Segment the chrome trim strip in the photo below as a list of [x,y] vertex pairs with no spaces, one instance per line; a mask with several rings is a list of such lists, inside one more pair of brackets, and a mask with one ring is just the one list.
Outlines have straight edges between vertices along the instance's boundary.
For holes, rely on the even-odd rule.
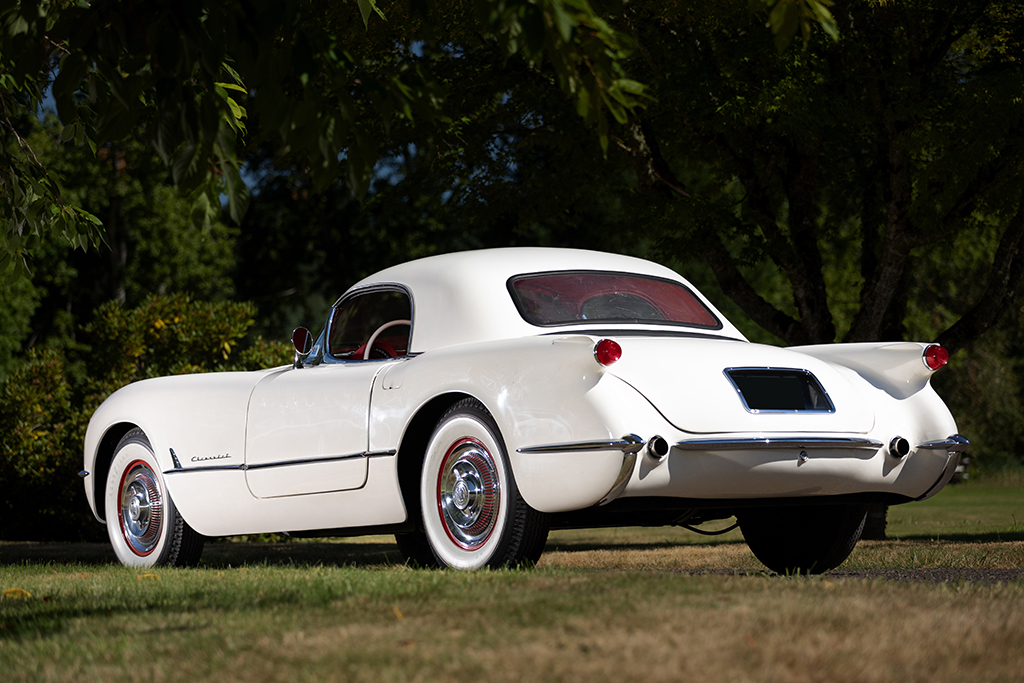
[[808,449],[831,449],[876,450],[882,447],[883,443],[874,439],[839,437],[804,437],[787,435],[783,437],[742,437],[686,440],[676,443],[675,447],[682,450],[695,451],[734,450]]
[[961,435],[957,434],[948,437],[947,439],[923,443],[916,446],[917,449],[936,450],[942,450],[959,453],[967,449],[970,441]]
[[623,452],[623,461],[614,483],[604,497],[599,501],[597,505],[606,505],[621,495],[629,482],[639,453],[645,445],[645,441],[636,434],[628,434],[617,440],[577,442],[522,448],[517,449],[517,453],[534,454],[542,454],[562,452],[573,452],[619,450]]
[[920,497],[915,499],[917,501],[925,500],[932,497],[945,487],[951,479],[957,467],[960,463],[961,457],[960,453],[956,452],[949,452],[947,455],[948,460],[942,473],[936,481],[928,491]]
[[246,470],[269,469],[297,465],[316,464],[363,458],[367,456],[366,452],[360,453],[326,457],[322,458],[310,458],[306,459],[249,465],[243,466]]
[[244,471],[248,469],[246,465],[243,464],[239,465],[204,466],[191,468],[174,469],[163,471],[164,475],[187,473],[215,471],[234,470]]
[[644,445],[644,440],[635,434],[631,434],[616,440],[610,440],[575,442],[518,448],[516,452],[526,454],[540,454],[564,452],[619,450],[628,453],[637,453]]
[[633,471],[637,457],[637,450],[624,450],[622,465],[613,485],[606,495],[597,503],[600,506],[606,505],[621,495],[629,481]]
[[312,458],[299,460],[252,465],[247,464],[206,466],[187,468],[177,468],[165,471],[164,474],[171,474],[191,472],[200,472],[234,470],[249,471],[247,470],[265,469],[310,464],[336,462],[361,458],[387,457],[397,455],[397,450],[391,450],[367,452],[322,458]]

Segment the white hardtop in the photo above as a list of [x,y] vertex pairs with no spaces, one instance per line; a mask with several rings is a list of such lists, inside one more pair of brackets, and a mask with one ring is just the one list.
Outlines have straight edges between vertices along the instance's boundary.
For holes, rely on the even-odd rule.
[[744,340],[743,336],[711,303],[683,278],[664,266],[636,257],[586,250],[536,247],[515,247],[459,252],[428,257],[390,267],[358,282],[348,292],[384,284],[398,284],[409,290],[413,298],[413,335],[410,351],[416,353],[454,345],[555,333],[578,334],[598,326],[601,330],[676,330],[700,333],[706,330],[678,326],[622,324],[574,325],[539,327],[526,322],[519,313],[507,288],[509,278],[523,274],[558,271],[605,271],[631,273],[667,279],[685,284],[722,322],[722,329],[705,331],[718,336]]

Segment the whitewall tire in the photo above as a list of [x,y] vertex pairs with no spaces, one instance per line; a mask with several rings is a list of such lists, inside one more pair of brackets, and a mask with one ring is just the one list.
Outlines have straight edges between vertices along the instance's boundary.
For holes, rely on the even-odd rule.
[[427,446],[421,480],[421,496],[424,531],[429,548],[441,566],[467,570],[488,567],[531,565],[536,562],[543,550],[548,528],[546,516],[528,506],[519,494],[504,444],[494,419],[476,399],[463,399],[448,409],[439,421]]
[[124,565],[139,567],[170,566],[195,566],[201,555],[205,539],[190,527],[178,513],[168,492],[150,443],[141,429],[133,429],[122,438],[115,451],[108,476],[105,493],[105,512],[108,534],[116,556]]

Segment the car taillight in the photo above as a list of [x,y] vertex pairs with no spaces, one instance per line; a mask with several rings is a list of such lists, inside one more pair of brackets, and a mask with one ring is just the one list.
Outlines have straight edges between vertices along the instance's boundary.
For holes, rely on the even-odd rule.
[[620,359],[622,354],[621,346],[613,340],[609,339],[602,339],[596,345],[594,349],[594,354],[597,361],[603,366],[608,366],[614,363]]
[[923,356],[923,360],[928,368],[934,371],[944,367],[948,362],[949,358],[949,354],[947,350],[938,344],[932,344],[925,348]]

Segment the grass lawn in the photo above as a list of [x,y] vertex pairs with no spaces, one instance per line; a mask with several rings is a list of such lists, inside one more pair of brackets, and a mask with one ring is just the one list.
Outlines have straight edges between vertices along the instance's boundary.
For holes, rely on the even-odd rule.
[[[415,570],[399,565],[394,544],[386,537],[272,544],[212,543],[199,569],[138,571],[111,564],[112,553],[98,545],[0,544],[0,680],[7,681],[264,681],[614,681],[1021,681],[1024,673],[1024,581],[921,583],[831,575],[801,579],[766,575],[735,532],[709,539],[678,528],[554,532],[539,566],[534,570],[463,573]],[[1015,569],[1024,565],[1024,488],[969,485],[948,488],[933,499],[890,510],[889,542],[862,542],[841,570],[972,568]]]

